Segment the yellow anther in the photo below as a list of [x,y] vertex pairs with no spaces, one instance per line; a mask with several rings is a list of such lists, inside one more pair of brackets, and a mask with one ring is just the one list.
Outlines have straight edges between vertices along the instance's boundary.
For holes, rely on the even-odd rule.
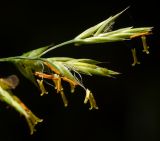
[[65,107],[69,106],[68,105],[68,101],[63,91],[60,91],[61,96]]
[[87,89],[86,92],[86,96],[84,101],[85,105],[89,100],[90,106],[89,110],[90,109],[91,111],[94,107],[94,109],[98,109],[98,107],[95,100],[93,95],[89,89]]
[[142,41],[143,45],[143,49],[144,47],[143,52],[146,52],[144,53],[149,54],[149,50],[148,52],[149,46],[147,46],[146,37],[147,36],[141,36]]
[[43,80],[41,80],[37,79],[37,82],[41,91],[41,94],[39,95],[43,96],[44,94],[48,94],[48,93],[45,88],[43,84]]
[[134,49],[131,49],[132,54],[133,58],[133,61],[132,66],[135,66],[136,64],[140,64],[140,63],[137,58],[136,51],[135,47]]

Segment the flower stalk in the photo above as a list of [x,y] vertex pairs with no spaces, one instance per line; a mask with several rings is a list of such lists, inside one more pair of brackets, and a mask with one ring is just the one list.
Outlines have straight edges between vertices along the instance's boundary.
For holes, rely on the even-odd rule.
[[[31,81],[41,92],[41,96],[48,94],[48,92],[45,87],[45,85],[49,85],[54,87],[56,93],[60,94],[65,107],[68,107],[69,102],[65,94],[65,91],[63,85],[63,81],[69,84],[71,88],[71,93],[74,93],[76,87],[78,86],[82,87],[85,91],[84,104],[89,103],[90,105],[90,109],[98,109],[96,101],[91,91],[87,88],[86,88],[82,82],[82,78],[81,74],[92,76],[92,75],[96,75],[108,77],[114,77],[120,73],[109,69],[104,67],[99,66],[100,62],[96,60],[81,58],[80,59],[67,57],[47,57],[49,58],[41,57],[57,48],[72,44],[76,46],[91,44],[105,43],[110,42],[116,42],[130,40],[134,38],[141,38],[143,47],[143,52],[149,55],[149,46],[147,45],[146,36],[152,34],[152,27],[137,27],[139,28],[129,27],[112,30],[112,27],[119,16],[126,11],[128,7],[127,8],[113,16],[111,16],[107,19],[89,28],[72,39],[61,43],[56,45],[51,45],[36,49],[23,54],[20,56],[10,57],[4,58],[0,58],[0,62],[10,62],[14,64],[23,76]],[[31,110],[25,106],[19,98],[12,94],[11,89],[15,89],[19,82],[16,76],[11,76],[7,78],[0,78],[0,100],[5,102],[18,111],[22,115],[24,116],[29,126],[31,134],[33,134],[35,130],[35,125],[43,120],[33,114]],[[136,48],[131,49],[133,60],[132,67],[140,63],[137,58]]]

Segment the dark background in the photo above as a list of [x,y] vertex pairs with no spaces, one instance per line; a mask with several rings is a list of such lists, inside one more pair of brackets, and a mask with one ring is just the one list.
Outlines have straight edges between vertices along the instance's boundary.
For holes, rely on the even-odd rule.
[[[43,140],[47,141],[64,140],[70,141],[81,140],[101,140],[116,141],[120,140],[127,141],[143,141],[149,140],[151,141],[158,140],[159,136],[160,106],[159,107],[160,97],[160,62],[159,15],[159,10],[158,3],[153,1],[146,1],[142,4],[141,1],[132,1],[126,2],[122,0],[115,0],[102,2],[80,1],[69,2],[45,0],[41,2],[35,1],[12,1],[5,0],[5,2],[0,2],[0,57],[16,56],[24,52],[44,46],[52,43],[56,44],[73,38],[86,29],[117,13],[130,5],[130,7],[116,22],[113,29],[129,26],[133,26],[137,27],[144,26],[154,26],[153,34],[146,39],[150,48],[150,55],[142,54],[142,44],[140,40],[135,40],[127,42],[107,43],[103,44],[75,47],[71,45],[55,50],[48,55],[55,56],[66,56],[78,58],[90,58],[105,62],[102,66],[123,73],[115,79],[99,77],[88,77],[83,76],[84,83],[94,94],[100,109],[92,111],[88,110],[89,105],[83,105],[84,92],[81,88],[77,88],[76,93],[72,94],[66,90],[69,102],[69,108],[64,108],[61,99],[51,87],[49,96],[39,97],[39,91],[15,69],[14,65],[7,63],[0,63],[0,77],[15,74],[20,78],[20,84],[14,92],[37,116],[43,118],[44,122],[36,127],[37,131],[34,135],[30,136],[28,127],[25,119],[12,109],[7,109],[5,104],[0,103],[0,141],[36,141]],[[130,47],[136,47],[138,50],[138,57],[142,64],[135,67],[131,66],[132,60]]]

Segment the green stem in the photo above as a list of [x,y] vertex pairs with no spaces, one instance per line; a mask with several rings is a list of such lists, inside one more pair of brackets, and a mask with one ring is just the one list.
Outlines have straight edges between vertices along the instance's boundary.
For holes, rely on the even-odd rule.
[[43,60],[43,58],[39,58],[35,57],[37,58],[30,57],[16,56],[12,57],[2,58],[0,58],[0,62],[10,62],[14,60],[24,59],[29,60]]
[[51,47],[39,55],[38,57],[40,57],[55,49],[63,46],[77,42],[75,39],[71,39],[73,40],[69,40],[59,44]]
[[54,46],[52,46],[48,49],[42,53],[37,57],[36,58],[34,57],[35,58],[30,57],[32,58],[28,57],[16,56],[14,57],[0,58],[0,62],[8,62],[12,61],[16,59],[21,59],[36,60],[44,60],[41,58],[40,57],[55,49],[69,44],[75,43],[78,41],[74,39],[71,40],[69,40]]
[[18,56],[14,56],[16,57],[10,57],[4,58],[0,58],[0,62],[8,62],[13,60],[14,59],[18,59]]

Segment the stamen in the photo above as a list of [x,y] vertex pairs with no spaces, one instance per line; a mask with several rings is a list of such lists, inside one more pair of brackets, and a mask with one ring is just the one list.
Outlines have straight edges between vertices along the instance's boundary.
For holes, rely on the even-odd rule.
[[149,54],[149,50],[148,52],[149,46],[147,46],[146,37],[147,36],[141,36],[142,41],[143,45],[143,49],[144,47],[143,52],[146,52],[144,53]]
[[54,76],[50,75],[40,72],[35,72],[35,76],[37,76],[41,78],[52,79],[52,77]]
[[71,93],[74,93],[75,91],[75,85],[70,84],[71,89]]
[[41,94],[39,95],[43,96],[44,94],[48,94],[48,93],[45,88],[43,84],[43,79],[41,80],[37,79],[37,82],[41,91]]
[[89,101],[91,107],[88,109],[92,110],[94,107],[94,109],[98,109],[98,107],[95,100],[93,95],[90,90],[86,89],[86,96],[84,102],[85,104]]
[[68,105],[68,101],[63,91],[60,91],[61,96],[65,107],[69,106]]
[[136,64],[140,64],[140,63],[137,58],[136,51],[135,47],[134,49],[131,49],[132,54],[133,58],[133,61],[132,66],[135,66]]
[[44,120],[39,118],[35,115],[29,110],[27,113],[28,113],[28,116],[25,116],[27,122],[30,129],[30,133],[31,135],[36,131],[35,127],[38,123],[43,121]]
[[61,80],[60,76],[57,81],[57,93],[61,91],[62,89]]
[[57,94],[59,92],[58,87],[59,84],[58,83],[59,75],[55,74],[54,74],[52,78],[53,83],[54,81],[55,86],[55,90],[57,90]]

